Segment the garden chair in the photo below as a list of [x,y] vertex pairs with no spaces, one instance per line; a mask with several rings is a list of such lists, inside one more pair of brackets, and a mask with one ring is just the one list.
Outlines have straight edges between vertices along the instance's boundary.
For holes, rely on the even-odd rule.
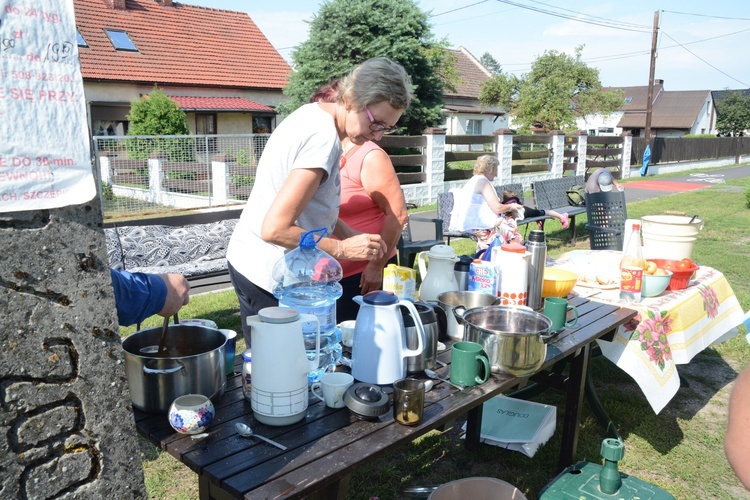
[[594,250],[622,250],[624,242],[625,226],[627,215],[625,196],[624,191],[615,190],[608,192],[586,193],[586,202],[587,222],[586,227],[589,232],[590,248]]

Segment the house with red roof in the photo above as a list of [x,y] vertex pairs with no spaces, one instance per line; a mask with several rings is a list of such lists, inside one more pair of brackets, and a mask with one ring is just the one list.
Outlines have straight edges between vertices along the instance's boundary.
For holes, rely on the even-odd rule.
[[491,135],[495,130],[508,128],[508,117],[504,110],[498,107],[482,105],[479,101],[482,83],[493,75],[475,56],[462,46],[455,50],[445,49],[447,55],[454,65],[458,76],[458,81],[455,85],[455,89],[446,88],[443,97],[444,103],[443,110],[446,116],[444,127],[448,135]]
[[183,4],[170,0],[73,0],[78,36],[78,44],[82,75],[92,135],[125,135],[128,128],[127,116],[132,102],[146,95],[157,85],[186,113],[190,132],[196,134],[241,134],[270,132],[275,126],[276,116],[275,107],[285,99],[281,90],[287,85],[291,68],[246,13]]

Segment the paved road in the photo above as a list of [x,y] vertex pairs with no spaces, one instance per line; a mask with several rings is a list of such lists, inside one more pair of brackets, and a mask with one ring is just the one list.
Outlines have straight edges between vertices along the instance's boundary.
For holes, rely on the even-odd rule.
[[[692,173],[688,171],[678,176],[658,179],[646,177],[632,177],[624,184],[626,199],[628,203],[654,198],[662,195],[699,189],[722,183],[727,179],[732,179],[750,176],[750,164],[734,167],[723,167],[700,173]],[[420,224],[413,224],[412,229],[414,240],[431,239],[435,237],[431,232],[431,226]],[[419,214],[428,217],[437,217],[436,209]]]

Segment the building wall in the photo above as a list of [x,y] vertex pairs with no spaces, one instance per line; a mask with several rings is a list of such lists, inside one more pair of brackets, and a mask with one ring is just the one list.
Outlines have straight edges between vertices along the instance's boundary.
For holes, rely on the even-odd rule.
[[716,123],[715,112],[712,98],[710,93],[708,93],[707,97],[695,123],[690,132],[692,134],[716,134]]
[[[610,115],[588,115],[584,117],[579,117],[576,122],[578,129],[585,132],[589,135],[607,135],[616,136],[621,134],[623,130],[619,127],[616,126],[624,114],[621,110]],[[612,128],[612,132],[607,131]]]

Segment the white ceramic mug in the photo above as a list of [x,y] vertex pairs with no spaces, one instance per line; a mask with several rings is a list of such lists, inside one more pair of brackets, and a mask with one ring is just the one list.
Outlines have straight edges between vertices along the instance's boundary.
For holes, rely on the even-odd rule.
[[356,320],[345,320],[338,324],[339,328],[342,334],[342,344],[347,347],[352,347],[353,342],[353,338],[356,325]]
[[353,384],[354,380],[353,376],[347,373],[339,372],[329,372],[323,374],[320,381],[312,384],[311,391],[317,398],[325,402],[328,407],[335,408],[342,408],[345,406],[344,395],[347,389]]

